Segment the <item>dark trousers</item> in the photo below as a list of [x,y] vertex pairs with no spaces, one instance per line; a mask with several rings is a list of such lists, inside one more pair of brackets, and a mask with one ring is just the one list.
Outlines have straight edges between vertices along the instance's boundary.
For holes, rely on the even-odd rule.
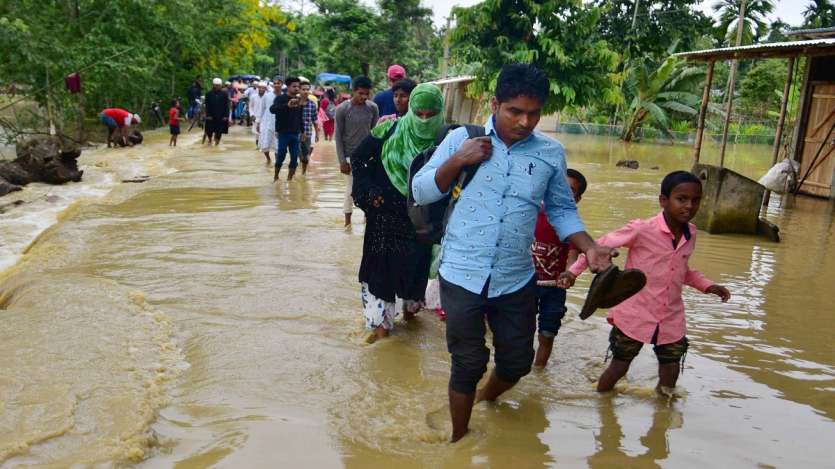
[[467,394],[475,392],[477,383],[486,371],[491,353],[485,344],[486,325],[489,324],[493,337],[495,372],[498,378],[506,382],[515,383],[530,372],[534,356],[533,342],[536,329],[537,300],[535,278],[519,291],[488,299],[486,286],[481,294],[473,293],[440,277],[441,303],[446,316],[446,335],[448,350],[451,355],[451,365],[450,388],[457,392]]
[[275,164],[278,168],[282,166],[289,149],[290,157],[289,169],[296,169],[300,152],[300,133],[278,133],[278,145],[275,160]]

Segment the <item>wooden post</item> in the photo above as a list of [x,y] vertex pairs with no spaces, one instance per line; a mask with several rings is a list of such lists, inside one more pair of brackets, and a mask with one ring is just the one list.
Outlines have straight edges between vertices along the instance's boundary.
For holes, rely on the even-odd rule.
[[[772,159],[771,166],[773,167],[777,162],[779,154],[787,109],[787,106],[791,89],[793,77],[793,71],[796,59],[795,57],[790,57],[788,61],[788,71],[782,100],[780,113],[775,135],[775,140],[773,146]],[[768,206],[770,199],[771,191],[766,190],[763,201],[764,206]]]
[[724,162],[729,129],[733,105],[733,98],[734,86],[738,64],[738,60],[734,59],[731,69],[727,91],[728,93],[726,109],[726,115],[723,130],[723,132],[720,153],[720,159],[719,166],[724,168]]
[[450,57],[450,35],[452,19],[452,12],[447,19],[446,30],[444,40],[444,48],[442,68],[442,78],[448,78],[449,76],[448,70]]
[[[723,130],[723,134],[720,155],[720,168],[724,166],[724,161],[726,149],[729,126],[732,112],[733,102],[733,97],[736,75],[738,67],[738,60],[733,58],[732,66],[727,89],[727,97],[726,116]],[[741,43],[744,26],[747,0],[741,0],[740,13],[738,20],[738,24],[736,42],[736,47],[740,47]]]
[[699,116],[698,119],[697,130],[694,149],[694,163],[699,163],[700,158],[700,154],[703,137],[705,119],[709,102],[715,61],[711,60],[708,64]]

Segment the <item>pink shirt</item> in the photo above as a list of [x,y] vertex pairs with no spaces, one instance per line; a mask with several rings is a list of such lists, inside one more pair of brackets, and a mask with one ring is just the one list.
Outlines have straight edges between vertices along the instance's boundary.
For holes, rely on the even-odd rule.
[[[637,294],[610,310],[608,317],[609,323],[614,324],[628,336],[644,343],[651,343],[654,333],[658,329],[657,344],[674,343],[686,335],[685,311],[682,296],[682,286],[686,284],[703,292],[715,284],[699,272],[689,268],[688,261],[695,248],[696,226],[689,223],[690,237],[682,236],[677,246],[673,247],[674,237],[667,225],[662,212],[653,218],[632,221],[627,225],[600,238],[597,242],[611,248],[628,247],[629,251],[625,267],[638,269],[644,272],[647,278],[647,285]],[[578,276],[587,268],[586,256],[582,255],[568,270]]]

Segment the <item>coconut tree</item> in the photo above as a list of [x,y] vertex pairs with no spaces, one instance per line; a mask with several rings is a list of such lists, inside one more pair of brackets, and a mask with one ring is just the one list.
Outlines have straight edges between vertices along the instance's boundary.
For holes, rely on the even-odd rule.
[[835,5],[829,0],[811,0],[803,12],[804,22],[804,27],[813,28],[822,28],[835,26]]
[[637,59],[627,66],[624,84],[625,95],[629,104],[621,138],[625,141],[630,141],[634,138],[636,130],[642,125],[647,123],[667,134],[671,135],[669,130],[673,115],[689,118],[694,117],[698,112],[697,108],[701,98],[697,93],[705,75],[702,68],[690,65],[676,57],[670,57],[655,69],[645,60]]
[[[749,44],[754,42],[767,32],[766,16],[774,10],[774,0],[747,0],[743,25],[742,44]],[[742,0],[719,0],[711,6],[715,13],[719,14],[719,22],[716,28],[722,40],[729,44],[735,44]]]

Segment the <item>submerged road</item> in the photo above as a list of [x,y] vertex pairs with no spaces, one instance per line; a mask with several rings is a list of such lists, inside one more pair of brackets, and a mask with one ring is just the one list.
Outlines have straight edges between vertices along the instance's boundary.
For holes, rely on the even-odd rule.
[[[533,372],[496,405],[479,404],[474,410],[472,434],[456,445],[448,445],[446,390],[449,363],[442,322],[426,311],[410,324],[399,323],[391,339],[365,346],[356,272],[361,254],[363,218],[358,210],[352,230],[342,229],[342,181],[331,142],[318,144],[308,175],[275,184],[247,129],[235,127],[219,147],[204,148],[195,135],[184,134],[177,149],[166,147],[167,135],[150,135],[146,145],[128,150],[98,150],[82,156],[81,165],[116,171],[124,165],[139,166],[153,177],[147,183],[117,185],[105,196],[73,203],[0,279],[0,467],[136,464],[140,467],[399,467],[681,467],[830,466],[835,430],[835,358],[831,338],[835,315],[831,280],[835,274],[835,230],[827,203],[802,198],[790,211],[773,206],[771,216],[782,228],[784,242],[780,245],[750,237],[701,235],[692,265],[731,288],[735,296],[727,306],[691,290],[685,294],[692,343],[676,400],[655,397],[656,365],[647,347],[615,394],[596,395],[593,383],[603,368],[609,328],[601,314],[582,322],[576,317],[590,278],[587,274],[569,294],[569,310],[548,369]],[[689,166],[689,148],[636,146],[630,155],[652,170],[631,171],[613,168],[619,151],[593,137],[561,136],[568,149],[569,164],[585,173],[591,185],[579,209],[595,235],[656,212],[658,184],[664,172]],[[742,147],[733,163],[751,170]]]

